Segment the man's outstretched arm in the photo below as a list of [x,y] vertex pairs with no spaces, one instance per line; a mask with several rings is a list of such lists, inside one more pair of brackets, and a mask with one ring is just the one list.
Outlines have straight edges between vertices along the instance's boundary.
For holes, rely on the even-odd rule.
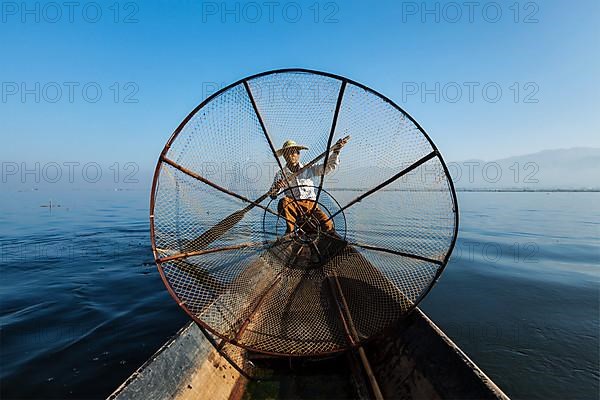
[[342,148],[346,145],[350,138],[350,136],[346,137],[338,140],[331,148],[332,152],[327,161],[327,165],[322,164],[311,167],[308,171],[308,176],[320,176],[323,172],[323,168],[325,168],[325,175],[335,171],[339,165],[339,154]]

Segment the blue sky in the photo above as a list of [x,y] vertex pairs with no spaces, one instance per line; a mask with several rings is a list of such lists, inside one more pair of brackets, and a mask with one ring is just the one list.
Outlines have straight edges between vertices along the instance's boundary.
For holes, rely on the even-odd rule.
[[[0,133],[3,145],[1,160],[14,162],[93,161],[106,164],[131,161],[139,164],[141,169],[152,169],[163,145],[182,119],[209,94],[207,90],[265,70],[289,67],[301,67],[331,72],[354,79],[390,97],[420,122],[449,161],[476,158],[488,160],[550,149],[585,146],[600,147],[599,54],[598,1],[476,2],[471,16],[464,2],[370,2],[364,1],[252,2],[205,2],[186,0],[163,0],[155,2],[80,2],[71,11],[61,2],[26,2],[29,14],[21,2],[3,2],[0,24],[2,97],[0,101]],[[423,100],[422,88],[431,90]],[[473,88],[473,99],[469,99],[469,84]],[[224,3],[230,12],[222,15]],[[103,92],[99,98],[95,93],[98,87]],[[435,12],[424,13],[425,6]],[[68,87],[74,88],[70,100]]]

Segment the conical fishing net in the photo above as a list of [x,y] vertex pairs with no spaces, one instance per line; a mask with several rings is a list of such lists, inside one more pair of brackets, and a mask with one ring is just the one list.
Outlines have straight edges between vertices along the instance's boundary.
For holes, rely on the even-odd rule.
[[[194,320],[218,338],[251,351],[280,355],[321,355],[345,350],[386,330],[412,309],[428,292],[447,263],[456,238],[458,221],[456,197],[446,166],[431,140],[409,115],[385,97],[364,86],[339,76],[304,70],[280,70],[257,75],[228,86],[205,101],[186,118],[165,146],[155,173],[151,203],[152,244],[160,273],[172,296]],[[286,167],[286,161],[275,153],[289,139],[309,149],[300,151],[300,172],[318,171],[309,182]],[[275,199],[267,195],[278,172],[289,178]],[[331,150],[339,139],[350,137],[339,153],[337,167],[325,175],[323,165],[334,165],[336,156]],[[295,218],[283,213],[284,207],[296,207]]]

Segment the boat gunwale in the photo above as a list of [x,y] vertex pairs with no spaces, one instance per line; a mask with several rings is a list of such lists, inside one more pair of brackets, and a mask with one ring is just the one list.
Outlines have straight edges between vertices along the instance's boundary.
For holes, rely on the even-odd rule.
[[[415,329],[426,329],[426,331],[440,339],[445,347],[453,354],[458,357],[457,361],[466,367],[466,369],[472,373],[471,377],[483,385],[484,389],[496,398],[503,400],[511,400],[482,369],[418,307],[415,307],[412,312],[397,323],[396,330],[403,324],[410,323],[410,325],[404,325],[407,329],[411,326],[421,323],[421,327]],[[157,358],[171,347],[187,333],[190,329],[194,329],[194,326],[202,331],[202,327],[197,325],[194,321],[189,321],[171,337],[147,360],[128,377],[107,399],[113,400],[119,397],[134,381],[142,376],[144,371],[155,362]],[[367,356],[369,356],[369,346],[377,345],[377,340],[383,340],[395,336],[387,329],[384,334],[378,335],[370,340],[364,345],[367,350]],[[327,354],[319,356],[303,356],[297,357],[276,355],[275,358],[300,358],[316,360],[323,359],[329,359],[334,354]],[[212,343],[208,353],[217,350]],[[349,352],[354,349],[348,349],[344,352]],[[239,378],[246,379],[242,374]],[[413,321],[407,321],[411,317]]]

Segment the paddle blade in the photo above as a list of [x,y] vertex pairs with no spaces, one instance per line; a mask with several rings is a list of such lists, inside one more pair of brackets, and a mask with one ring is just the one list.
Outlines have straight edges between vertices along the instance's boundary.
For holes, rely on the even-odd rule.
[[243,219],[248,209],[243,209],[233,213],[199,236],[183,246],[181,252],[187,252],[200,250],[205,248],[209,245],[223,236],[232,228]]

